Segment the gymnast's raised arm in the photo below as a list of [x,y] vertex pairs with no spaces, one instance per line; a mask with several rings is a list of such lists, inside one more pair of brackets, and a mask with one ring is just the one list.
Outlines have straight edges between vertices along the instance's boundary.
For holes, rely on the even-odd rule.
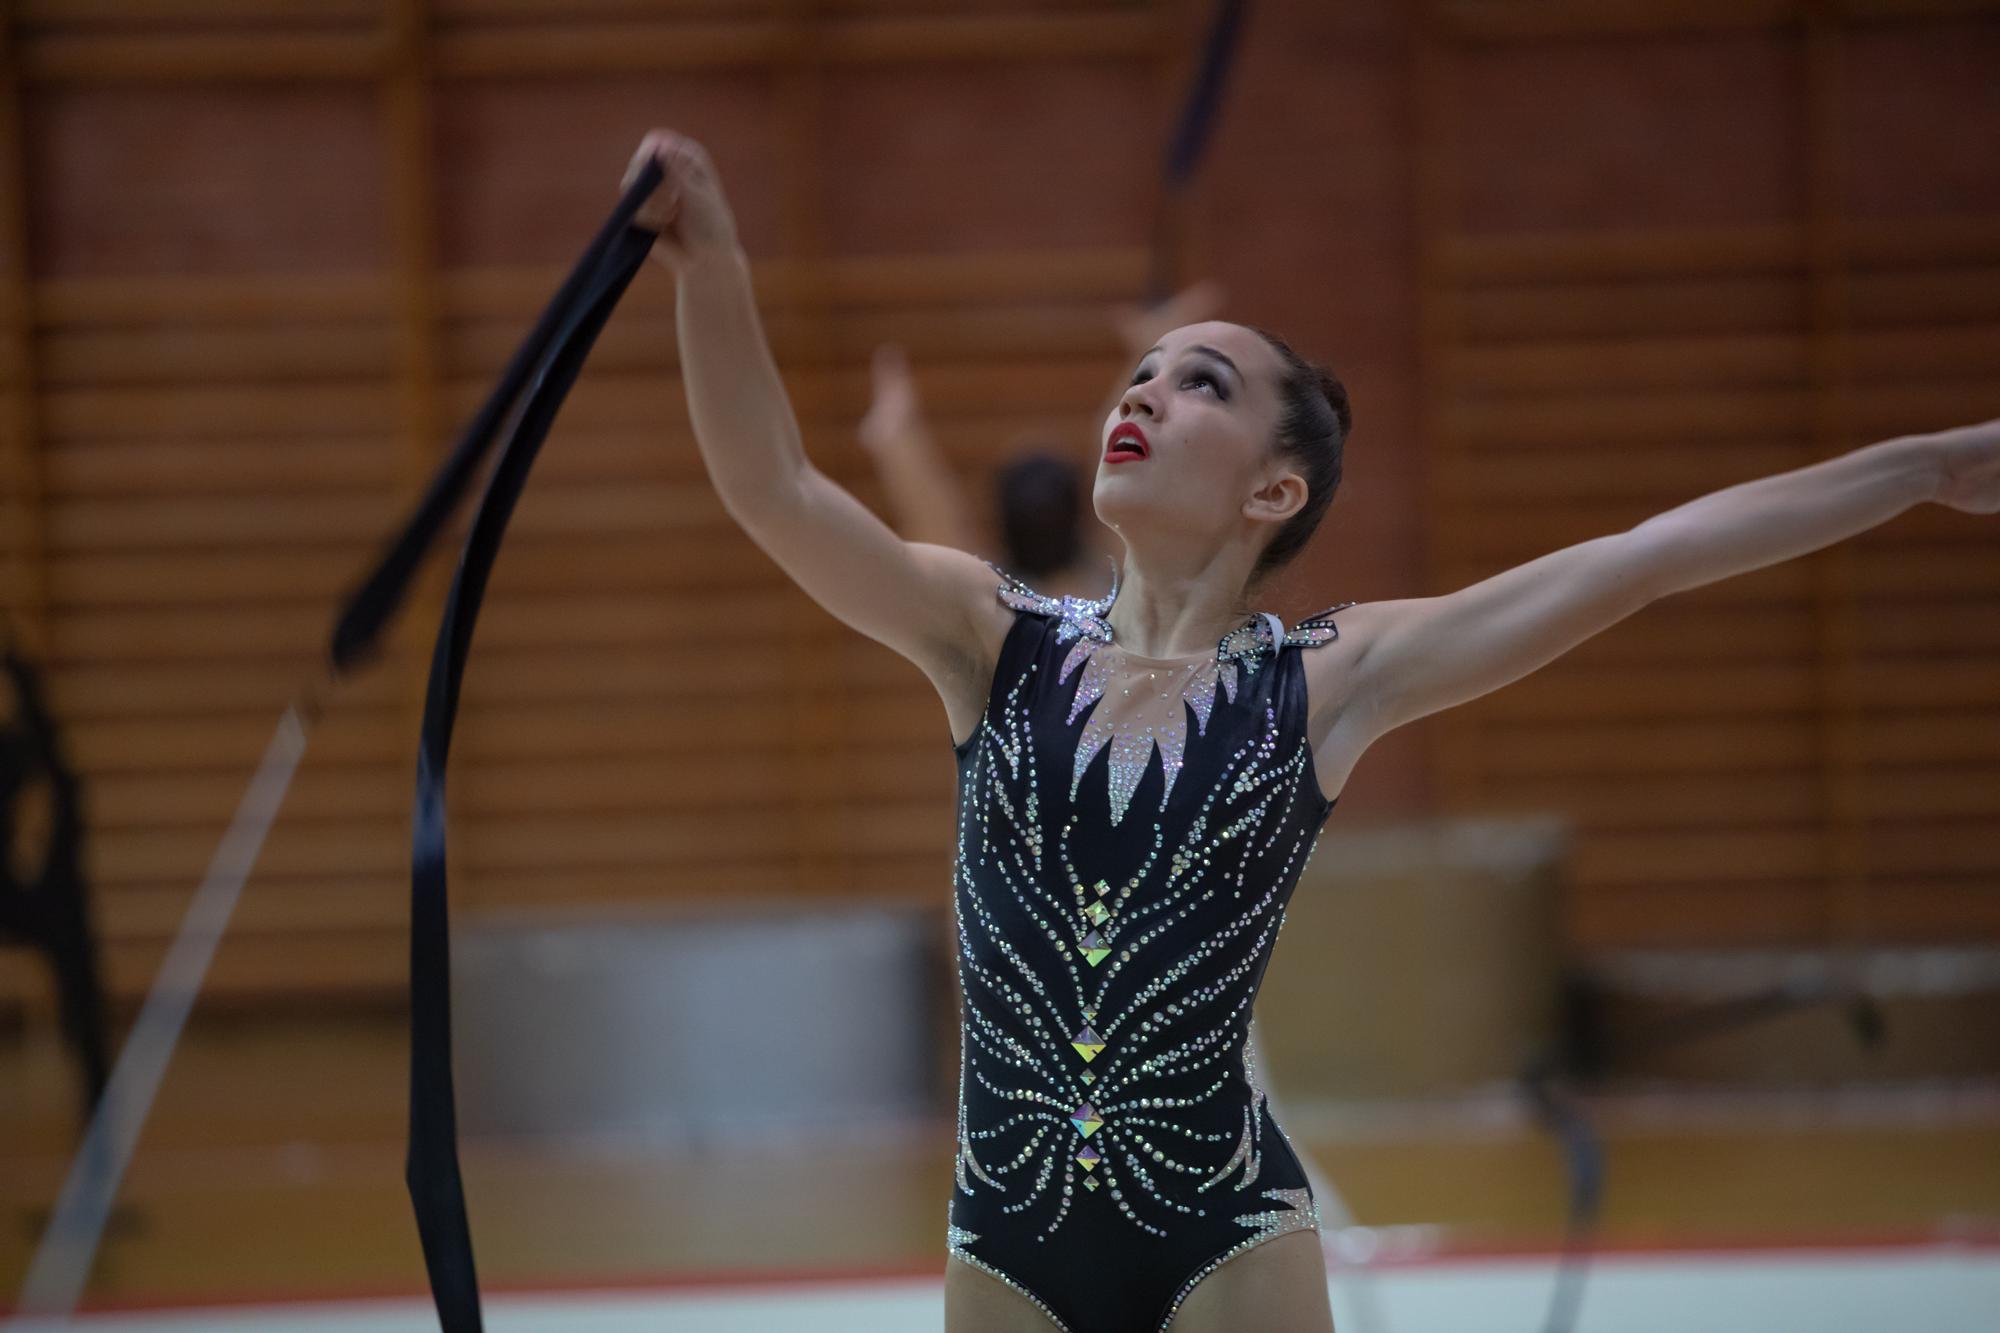
[[2000,512],[2000,419],[1962,428],[1884,440],[1812,465],[1734,485],[1665,511],[1629,529],[1568,546],[1443,596],[1365,603],[1341,613],[1341,629],[1352,630],[1359,649],[1347,667],[1343,716],[1327,736],[1323,777],[1337,783],[1368,741],[1395,726],[1491,692],[1531,672],[1656,599],[1811,552],[1889,520],[1916,504],[1932,501],[1975,514]]
[[812,464],[804,452],[797,422],[757,316],[747,262],[716,173],[700,145],[669,130],[648,132],[626,176],[628,183],[650,155],[662,164],[663,181],[636,220],[659,234],[653,253],[677,274],[677,338],[691,423],[709,475],[727,511],[797,584],[835,617],[909,658],[931,679],[946,703],[954,741],[970,734],[982,710],[992,667],[1012,616],[994,594],[997,577],[976,555],[946,547],[906,541]]

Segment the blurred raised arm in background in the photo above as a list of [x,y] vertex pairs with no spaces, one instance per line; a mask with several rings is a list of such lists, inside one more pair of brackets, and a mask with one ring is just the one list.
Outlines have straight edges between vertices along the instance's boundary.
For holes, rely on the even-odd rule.
[[[907,355],[899,345],[883,344],[873,358],[873,400],[856,433],[882,476],[894,525],[908,539],[972,551],[992,559],[1051,595],[1101,595],[1107,583],[1106,556],[1116,555],[1116,538],[1092,518],[1081,450],[1036,445],[1016,452],[995,474],[991,506],[975,506],[940,450],[924,416]],[[1156,306],[1124,305],[1111,312],[1130,364],[1136,364],[1162,334],[1174,328],[1214,317],[1224,299],[1220,285],[1202,280]],[[1122,372],[1089,424],[1093,440],[1128,385]]]

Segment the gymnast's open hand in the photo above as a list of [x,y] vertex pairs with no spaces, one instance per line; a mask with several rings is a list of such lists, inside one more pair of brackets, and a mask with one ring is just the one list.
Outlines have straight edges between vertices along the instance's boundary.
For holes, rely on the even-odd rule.
[[1940,476],[1935,500],[1939,503],[1968,513],[1991,514],[2000,513],[2000,417],[1980,423],[1938,432],[1930,437],[1938,451]]
[[649,131],[631,160],[620,187],[626,189],[650,157],[658,160],[664,173],[660,184],[635,216],[636,224],[659,234],[650,254],[677,272],[704,260],[733,253],[737,243],[735,222],[714,167],[702,145],[686,136],[664,128]]
[[876,347],[871,364],[873,391],[871,406],[857,426],[857,436],[871,455],[880,460],[909,445],[924,429],[914,381],[906,354],[898,344],[886,343]]

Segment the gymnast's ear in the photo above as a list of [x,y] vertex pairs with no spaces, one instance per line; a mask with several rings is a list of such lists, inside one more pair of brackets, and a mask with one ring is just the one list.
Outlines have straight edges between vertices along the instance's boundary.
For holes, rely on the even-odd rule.
[[1258,522],[1282,524],[1304,508],[1310,493],[1307,481],[1285,456],[1275,459],[1276,468],[1269,472],[1245,500],[1241,511],[1245,517]]

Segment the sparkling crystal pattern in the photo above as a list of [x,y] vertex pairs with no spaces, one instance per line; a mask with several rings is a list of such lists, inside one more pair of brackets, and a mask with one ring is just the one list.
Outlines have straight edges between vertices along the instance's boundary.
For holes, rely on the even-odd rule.
[[1253,675],[1280,643],[1297,647],[1317,646],[1338,636],[1331,615],[1352,602],[1319,613],[1288,633],[1275,616],[1263,612],[1219,641],[1215,655],[1177,663],[1132,658],[1113,643],[1106,616],[1118,593],[1115,565],[1111,591],[1102,599],[1045,598],[1006,574],[999,594],[1009,606],[1058,619],[1057,641],[1075,641],[1057,675],[1062,683],[1078,677],[1067,720],[1089,713],[1073,759],[1071,799],[1095,756],[1109,745],[1110,820],[1121,823],[1156,747],[1165,777],[1160,807],[1169,802],[1186,750],[1190,713],[1198,734],[1205,734],[1219,689],[1230,703],[1236,699],[1239,675]]
[[1005,576],[998,595],[1019,613],[1003,648],[981,725],[958,750],[960,787],[954,892],[961,1008],[961,1069],[948,1251],[1024,1293],[1060,1328],[1124,1333],[1164,1329],[1201,1278],[1231,1257],[1276,1236],[1320,1224],[1298,1157],[1271,1115],[1256,1064],[1252,1009],[1292,891],[1333,805],[1320,795],[1305,734],[1306,698],[1297,653],[1336,639],[1335,606],[1287,631],[1275,616],[1258,615],[1220,640],[1213,655],[1179,663],[1132,657],[1115,644],[1107,618],[1118,589],[1100,599],[1050,599]]

